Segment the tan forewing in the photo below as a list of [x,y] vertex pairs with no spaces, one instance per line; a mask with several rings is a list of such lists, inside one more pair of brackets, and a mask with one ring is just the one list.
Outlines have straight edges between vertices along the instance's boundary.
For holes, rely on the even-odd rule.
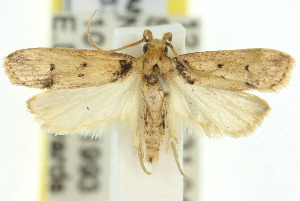
[[103,52],[96,50],[73,49],[63,48],[30,48],[16,51],[4,58],[4,65],[11,81],[13,84],[22,85],[29,87],[38,88],[64,89],[71,88],[78,88],[98,86],[116,81],[124,77],[130,73],[132,69],[134,58],[128,55],[112,52]]
[[189,83],[199,85],[210,88],[214,88],[230,90],[250,90],[254,89],[264,91],[275,91],[285,86],[288,81],[295,62],[291,56],[285,53],[276,50],[268,49],[243,49],[239,50],[230,50],[216,51],[202,52],[190,54],[180,55],[180,58],[187,64],[188,70],[175,58],[174,59],[177,63],[176,69],[181,76]]

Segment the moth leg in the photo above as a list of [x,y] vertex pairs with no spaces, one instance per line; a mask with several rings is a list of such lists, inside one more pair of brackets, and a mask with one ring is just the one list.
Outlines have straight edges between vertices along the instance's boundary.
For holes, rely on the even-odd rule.
[[141,138],[140,133],[138,128],[137,130],[134,137],[134,146],[137,148],[138,154],[140,165],[146,174],[151,175],[151,172],[147,171],[147,170],[144,165],[144,153],[141,142]]
[[[169,137],[167,145],[167,150],[168,152],[169,144],[170,143],[173,153],[176,164],[179,171],[183,177],[187,177],[186,176],[183,171],[179,162],[178,155],[175,142],[176,143],[178,144],[178,141],[176,137],[175,138],[175,133],[173,129],[172,124],[170,128],[169,126]],[[170,124],[170,121],[169,122]]]
[[175,144],[175,143],[176,142],[172,141],[170,142],[174,157],[179,171],[183,177],[187,177],[186,176],[183,171],[181,167],[178,159],[178,155],[177,150]]
[[147,171],[147,170],[144,165],[144,154],[143,150],[141,146],[139,146],[138,148],[137,146],[138,153],[140,164],[142,168],[146,174],[151,175],[151,172]]

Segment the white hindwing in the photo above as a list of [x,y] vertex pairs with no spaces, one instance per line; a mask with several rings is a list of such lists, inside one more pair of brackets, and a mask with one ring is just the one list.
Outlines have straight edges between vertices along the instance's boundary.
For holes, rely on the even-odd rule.
[[106,133],[110,132],[115,129],[123,133],[134,133],[135,130],[139,121],[139,110],[140,102],[139,98],[140,94],[140,79],[133,75],[131,75],[120,83],[111,83],[99,87],[95,87],[72,89],[68,89],[50,90],[33,97],[27,101],[28,107],[31,112],[35,114],[43,129],[48,132],[58,134],[73,134],[78,133],[84,135],[90,135],[95,138],[103,136]]
[[256,128],[260,123],[269,110],[269,106],[265,101],[254,95],[238,91],[231,91],[211,88],[207,88],[197,85],[192,85],[185,83],[180,77],[174,77],[170,82],[170,102],[168,112],[168,126],[175,130],[178,133],[200,134],[201,133],[206,134],[208,137],[217,138],[223,135],[229,135],[233,137],[238,137],[248,134]]

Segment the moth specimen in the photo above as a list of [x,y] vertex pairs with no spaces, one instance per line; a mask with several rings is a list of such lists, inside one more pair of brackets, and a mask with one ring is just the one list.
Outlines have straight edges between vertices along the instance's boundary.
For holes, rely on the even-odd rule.
[[[264,92],[276,91],[284,87],[288,81],[294,65],[294,59],[288,54],[273,49],[251,49],[199,52],[190,54],[178,55],[172,45],[172,33],[165,33],[162,39],[154,39],[150,30],[145,30],[142,39],[134,43],[115,50],[107,51],[100,48],[91,40],[90,27],[91,18],[88,23],[88,37],[91,43],[97,50],[57,48],[30,48],[16,51],[4,58],[4,65],[7,74],[13,84],[42,89],[50,89],[29,99],[27,103],[29,111],[35,115],[44,131],[61,135],[78,133],[87,136],[98,138],[116,129],[119,133],[134,134],[134,145],[137,150],[141,166],[146,173],[150,174],[144,166],[144,162],[153,163],[158,162],[161,143],[166,137],[172,149],[179,171],[184,175],[179,163],[176,148],[177,141],[176,136],[182,133],[193,134],[204,134],[212,138],[228,135],[235,138],[247,135],[260,125],[263,119],[270,109],[267,102],[254,95],[244,92],[246,90],[256,90]],[[135,45],[145,42],[143,55],[138,58],[115,52]],[[176,54],[174,58],[168,57],[168,48]]]

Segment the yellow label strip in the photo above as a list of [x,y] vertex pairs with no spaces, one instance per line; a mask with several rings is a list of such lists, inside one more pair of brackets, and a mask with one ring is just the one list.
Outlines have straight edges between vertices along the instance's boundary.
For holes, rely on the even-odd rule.
[[40,176],[39,197],[39,201],[45,201],[47,200],[48,190],[48,169],[49,163],[48,165],[49,155],[49,134],[44,132],[41,132],[41,147],[40,166]]
[[52,11],[62,11],[63,7],[63,0],[52,0]]
[[168,13],[170,14],[177,15],[183,15],[187,13],[187,4],[188,0],[168,0],[167,5],[168,9]]

